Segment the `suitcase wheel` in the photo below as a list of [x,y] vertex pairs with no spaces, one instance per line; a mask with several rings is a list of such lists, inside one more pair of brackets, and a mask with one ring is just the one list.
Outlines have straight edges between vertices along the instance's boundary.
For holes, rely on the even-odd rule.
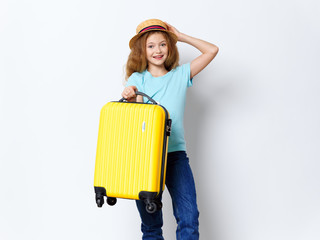
[[102,207],[104,203],[104,199],[103,196],[99,196],[101,197],[97,197],[96,200],[97,206],[101,208]]
[[152,213],[156,212],[157,208],[157,207],[156,203],[152,202],[150,202],[146,204],[146,211],[151,214]]
[[116,198],[108,197],[107,200],[107,204],[111,206],[115,205],[117,201],[117,199]]

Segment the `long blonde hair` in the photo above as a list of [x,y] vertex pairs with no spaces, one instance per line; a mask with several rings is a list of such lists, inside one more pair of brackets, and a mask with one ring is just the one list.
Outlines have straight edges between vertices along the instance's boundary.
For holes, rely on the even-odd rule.
[[148,65],[146,54],[146,41],[148,37],[152,34],[156,32],[158,32],[162,33],[166,40],[168,45],[168,56],[164,64],[167,71],[169,71],[173,69],[178,66],[179,60],[179,53],[176,44],[172,38],[166,32],[160,31],[149,31],[151,32],[147,32],[137,39],[134,46],[133,46],[129,55],[128,58],[126,66],[126,73],[125,80],[127,81],[130,76],[135,72],[140,72],[140,73],[147,69]]

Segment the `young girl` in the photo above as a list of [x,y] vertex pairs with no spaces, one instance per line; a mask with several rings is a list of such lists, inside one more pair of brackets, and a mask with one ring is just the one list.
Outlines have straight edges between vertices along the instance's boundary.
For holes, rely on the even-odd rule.
[[[176,234],[177,239],[184,240],[192,240],[199,239],[198,221],[199,215],[196,200],[196,194],[194,181],[186,151],[186,146],[184,136],[183,120],[185,104],[186,92],[187,88],[192,86],[193,77],[201,71],[214,59],[218,52],[218,47],[205,41],[192,37],[180,32],[175,28],[169,24],[157,19],[152,19],[142,22],[137,28],[137,34],[130,40],[129,45],[131,50],[126,67],[126,74],[127,84],[121,95],[129,101],[136,101],[143,102],[143,98],[135,94],[136,91],[144,92],[158,102],[168,110],[172,121],[172,130],[169,138],[167,162],[166,185],[172,199],[174,215],[178,224]],[[163,240],[162,233],[162,229],[163,222],[161,210],[151,214],[146,212],[144,201],[135,201],[142,221],[141,228],[144,240]],[[189,63],[179,66],[178,67],[179,55],[176,45],[177,41],[188,43],[198,49],[202,54]]]

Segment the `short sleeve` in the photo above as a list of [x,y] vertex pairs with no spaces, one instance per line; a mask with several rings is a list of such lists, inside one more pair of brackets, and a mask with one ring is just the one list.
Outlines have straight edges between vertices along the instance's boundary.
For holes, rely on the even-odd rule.
[[190,78],[191,74],[191,64],[189,63],[185,63],[187,64],[182,65],[183,70],[183,74],[184,76],[187,80],[187,87],[191,87],[193,84],[193,78]]
[[139,92],[140,90],[141,92],[141,82],[140,84],[141,76],[140,78],[138,73],[133,73],[128,79],[128,80],[125,85],[125,87],[132,86],[136,86]]

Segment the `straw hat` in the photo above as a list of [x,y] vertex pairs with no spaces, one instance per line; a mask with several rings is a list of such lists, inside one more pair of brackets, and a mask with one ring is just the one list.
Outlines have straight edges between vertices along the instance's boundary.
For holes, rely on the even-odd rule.
[[147,32],[152,31],[162,31],[166,32],[173,38],[176,43],[177,41],[177,36],[173,33],[169,31],[167,25],[162,21],[158,19],[148,19],[150,20],[146,20],[139,24],[136,29],[136,35],[130,40],[129,44],[130,50],[133,47],[137,39],[142,35]]

